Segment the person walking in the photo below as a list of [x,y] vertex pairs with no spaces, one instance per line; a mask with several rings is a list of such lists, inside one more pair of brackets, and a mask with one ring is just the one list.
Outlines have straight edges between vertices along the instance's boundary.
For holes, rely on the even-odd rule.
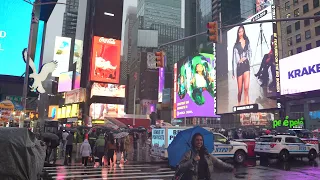
[[216,179],[216,177],[214,173],[214,167],[217,167],[226,170],[230,171],[234,171],[234,167],[232,165],[225,163],[222,161],[218,159],[208,152],[205,146],[204,145],[204,141],[203,136],[199,133],[197,133],[193,135],[191,143],[192,143],[192,149],[187,152],[186,152],[184,156],[179,164],[176,174],[182,174],[182,175],[181,179],[200,180],[211,180]]
[[69,133],[67,131],[63,130],[62,137],[62,141],[61,156],[64,157],[65,156],[66,148],[67,136],[68,138]]
[[73,147],[74,137],[73,133],[68,132],[70,133],[69,134],[66,139],[67,140],[66,145],[66,156],[64,156],[68,159],[68,163],[71,163],[72,157]]
[[101,133],[96,141],[95,146],[95,156],[99,158],[99,165],[102,166],[103,166],[103,159],[105,148],[105,141],[103,133],[102,135]]
[[127,162],[128,154],[128,153],[130,149],[130,136],[129,135],[125,137],[124,140],[124,161]]
[[87,139],[85,139],[81,145],[80,150],[80,154],[82,157],[82,166],[83,166],[87,167],[88,159],[92,152],[91,147]]
[[[113,163],[114,157],[114,153],[116,150],[117,149],[115,140],[113,135],[111,134],[110,133],[107,147],[108,149],[108,165],[111,166],[112,166],[110,162],[110,160],[113,164],[114,162]],[[114,165],[115,167],[115,164]]]

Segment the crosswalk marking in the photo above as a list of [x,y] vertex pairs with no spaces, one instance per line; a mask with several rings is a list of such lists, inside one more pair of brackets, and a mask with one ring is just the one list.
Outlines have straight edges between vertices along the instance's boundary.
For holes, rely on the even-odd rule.
[[49,167],[45,167],[44,170],[50,178],[58,180],[68,180],[75,179],[79,180],[84,179],[89,180],[120,179],[155,179],[160,180],[171,179],[175,172],[169,168],[158,165],[144,164],[142,165],[123,165],[114,167],[96,168],[92,166],[87,167],[79,166],[65,166]]

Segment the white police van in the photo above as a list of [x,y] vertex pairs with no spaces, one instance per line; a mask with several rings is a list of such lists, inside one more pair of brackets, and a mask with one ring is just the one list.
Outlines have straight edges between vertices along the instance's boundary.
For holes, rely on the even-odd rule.
[[264,135],[266,136],[261,136],[258,140],[255,145],[255,153],[262,158],[278,158],[283,161],[288,161],[290,157],[308,157],[310,161],[311,160],[317,159],[316,158],[319,152],[319,147],[316,145],[312,144],[308,144],[302,141],[299,137],[290,135]]
[[213,132],[214,136],[214,150],[212,153],[214,156],[220,159],[228,159],[233,158],[233,160],[237,163],[242,163],[246,160],[247,154],[248,152],[246,143],[238,142],[230,140],[221,134],[219,133]]

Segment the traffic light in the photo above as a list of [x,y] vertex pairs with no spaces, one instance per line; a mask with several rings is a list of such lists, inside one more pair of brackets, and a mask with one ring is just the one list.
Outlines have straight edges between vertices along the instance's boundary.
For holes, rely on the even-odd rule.
[[165,66],[164,63],[164,52],[162,51],[157,51],[159,52],[155,52],[156,60],[156,67],[157,67],[161,68]]
[[207,23],[207,28],[208,28],[207,32],[208,36],[208,41],[216,43],[218,43],[219,38],[218,38],[219,36],[218,25],[217,21],[213,21],[215,22],[211,22]]

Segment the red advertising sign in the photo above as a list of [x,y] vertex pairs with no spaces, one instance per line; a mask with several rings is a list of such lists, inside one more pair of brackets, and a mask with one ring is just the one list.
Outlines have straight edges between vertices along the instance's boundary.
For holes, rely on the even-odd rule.
[[100,37],[98,36],[94,36],[92,50],[91,65],[90,76],[90,80],[93,81],[101,82],[114,83],[119,83],[120,67],[120,52],[121,42],[122,41],[109,38]]

